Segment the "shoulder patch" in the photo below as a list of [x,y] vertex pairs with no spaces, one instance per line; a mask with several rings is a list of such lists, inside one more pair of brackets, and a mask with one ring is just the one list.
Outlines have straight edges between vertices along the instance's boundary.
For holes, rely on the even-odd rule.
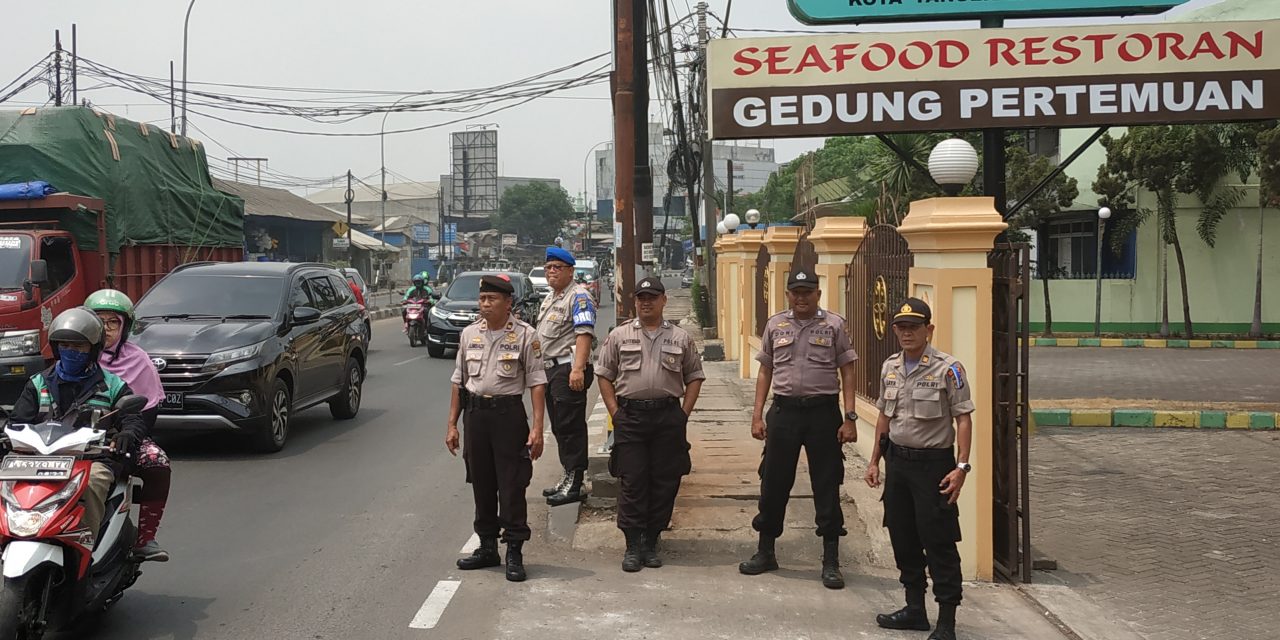
[[954,383],[956,389],[963,389],[965,386],[965,374],[963,366],[957,361],[950,364],[946,371],[946,378]]

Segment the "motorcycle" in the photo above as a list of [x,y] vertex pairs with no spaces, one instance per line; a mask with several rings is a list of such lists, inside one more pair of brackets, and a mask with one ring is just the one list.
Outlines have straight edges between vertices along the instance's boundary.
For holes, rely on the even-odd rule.
[[[132,395],[121,398],[112,411],[84,408],[70,410],[61,421],[48,421],[37,424],[7,424],[3,435],[12,452],[0,461],[0,539],[3,543],[3,587],[0,591],[0,639],[39,640],[45,632],[72,628],[86,616],[102,612],[118,601],[141,574],[140,563],[132,554],[138,532],[130,513],[133,483],[128,476],[117,478],[105,502],[107,520],[102,523],[83,522],[85,512],[80,500],[87,487],[94,456],[118,454],[107,442],[107,426],[113,416],[141,412],[147,399]],[[100,526],[94,547],[92,526]]]
[[406,332],[409,338],[411,348],[427,344],[427,313],[432,305],[430,301],[422,298],[411,298],[403,302],[405,312]]

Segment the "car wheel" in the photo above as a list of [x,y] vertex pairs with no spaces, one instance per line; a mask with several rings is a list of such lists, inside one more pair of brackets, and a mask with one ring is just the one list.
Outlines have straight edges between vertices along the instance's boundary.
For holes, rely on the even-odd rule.
[[335,419],[346,420],[354,418],[359,412],[362,396],[363,372],[358,361],[350,358],[344,377],[344,384],[340,393],[329,402],[331,414]]
[[292,403],[291,394],[287,384],[282,380],[277,378],[273,383],[269,402],[268,413],[262,420],[253,436],[255,450],[265,453],[274,453],[283,449],[288,437],[289,423],[292,412]]
[[432,358],[443,358],[445,354],[445,346],[434,344],[428,341],[427,345],[428,351],[428,355]]

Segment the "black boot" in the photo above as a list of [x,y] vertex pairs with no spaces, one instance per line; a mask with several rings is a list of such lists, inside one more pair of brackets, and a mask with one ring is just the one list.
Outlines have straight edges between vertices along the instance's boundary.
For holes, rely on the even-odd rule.
[[573,475],[570,471],[565,470],[560,480],[557,484],[542,491],[542,495],[545,497],[549,497],[565,489],[565,488],[572,480]]
[[928,620],[924,604],[924,592],[908,590],[906,594],[907,606],[891,614],[878,614],[876,618],[877,624],[883,628],[902,630],[930,630],[931,626]]
[[622,570],[626,572],[638,572],[644,567],[641,555],[641,550],[643,543],[643,534],[641,529],[626,529],[623,530],[626,541],[626,548],[622,562]]
[[507,548],[505,562],[505,573],[507,581],[516,582],[521,582],[525,581],[527,576],[523,563],[522,549],[523,545],[523,541],[511,541],[507,543]]
[[757,575],[769,571],[777,570],[778,566],[774,549],[775,538],[760,534],[757,552],[747,561],[740,563],[739,567],[740,573],[747,575]]
[[462,570],[471,570],[499,566],[502,562],[497,549],[498,541],[496,536],[490,537],[481,537],[480,545],[470,556],[457,560],[457,567]]
[[651,530],[645,533],[641,550],[641,558],[645,567],[650,568],[659,568],[663,566],[663,562],[657,553],[656,548],[661,534],[661,530]]
[[824,586],[830,589],[843,589],[845,585],[844,579],[839,567],[839,537],[833,536],[824,538],[824,547],[821,579]]
[[547,498],[547,503],[552,506],[559,506],[581,501],[585,499],[586,493],[583,489],[583,485],[584,471],[574,471],[568,483],[562,486],[560,490]]
[[955,619],[956,605],[952,604],[939,604],[939,611],[937,625],[933,632],[929,637],[929,640],[956,640],[955,625]]

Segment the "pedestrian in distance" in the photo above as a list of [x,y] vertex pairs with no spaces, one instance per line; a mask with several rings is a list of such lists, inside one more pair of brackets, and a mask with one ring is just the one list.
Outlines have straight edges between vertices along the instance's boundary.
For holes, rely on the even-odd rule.
[[[499,535],[507,546],[505,561],[506,580],[517,582],[526,580],[522,551],[524,542],[531,538],[525,493],[532,476],[532,464],[543,452],[544,406],[546,379],[539,338],[534,328],[512,315],[513,285],[506,275],[486,275],[481,278],[479,297],[480,319],[462,330],[453,378],[449,418],[445,445],[455,456],[461,443],[457,422],[463,414],[465,435],[461,440],[468,481],[472,486],[475,508],[474,530],[481,544],[470,556],[457,560],[458,569],[472,570],[504,564],[497,551]],[[530,391],[533,414],[532,429],[523,403],[524,390]]]
[[[742,574],[755,575],[778,569],[774,541],[782,534],[786,508],[794,482],[800,449],[805,449],[816,511],[817,535],[823,539],[822,583],[828,588],[841,589],[845,583],[839,567],[839,537],[846,535],[839,494],[844,475],[842,443],[857,441],[854,386],[856,354],[849,340],[843,317],[820,308],[821,293],[815,273],[807,268],[797,268],[788,276],[787,293],[790,309],[770,317],[763,332],[751,430],[752,436],[765,442],[761,472],[759,511],[751,525],[760,534],[757,552],[738,567]],[[774,401],[766,414],[763,407],[771,390]],[[846,412],[841,413],[841,395]]]
[[875,447],[864,479],[872,489],[881,485],[879,462],[883,458],[886,463],[883,494],[884,517],[906,598],[906,607],[893,613],[877,615],[877,622],[882,628],[925,631],[931,628],[925,608],[926,568],[933,581],[934,595],[939,607],[937,623],[929,640],[955,640],[955,614],[962,597],[961,559],[956,544],[961,538],[957,501],[968,473],[974,407],[963,367],[958,360],[930,345],[934,329],[930,307],[918,298],[908,298],[898,309],[891,324],[902,350],[889,358],[882,365]]
[[620,479],[621,489],[617,506],[617,525],[627,540],[621,568],[628,572],[663,566],[656,549],[661,534],[669,526],[682,477],[691,471],[687,433],[688,418],[694,409],[705,376],[695,343],[687,332],[662,317],[667,298],[662,280],[650,276],[637,283],[634,295],[637,318],[614,329],[602,345],[596,367],[601,397],[613,421],[615,438],[609,461],[610,474]]
[[568,251],[556,246],[546,249],[544,270],[551,293],[542,301],[538,322],[538,331],[541,338],[548,387],[547,406],[563,472],[560,482],[542,491],[549,505],[556,506],[582,501],[587,496],[582,483],[588,466],[588,443],[586,413],[587,392],[593,376],[590,360],[596,320],[596,304],[588,290],[574,279],[575,257]]

